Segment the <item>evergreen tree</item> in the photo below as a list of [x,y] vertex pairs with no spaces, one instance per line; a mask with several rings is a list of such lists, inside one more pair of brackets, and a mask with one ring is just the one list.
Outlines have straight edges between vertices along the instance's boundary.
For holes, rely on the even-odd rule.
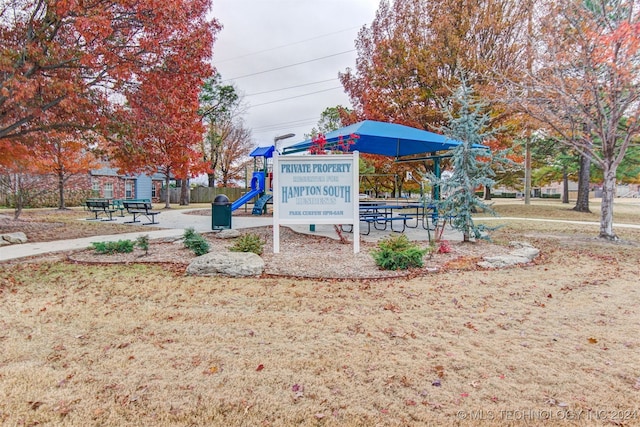
[[447,137],[462,142],[452,152],[452,175],[444,179],[431,176],[434,184],[440,186],[442,194],[447,196],[436,204],[440,217],[451,218],[451,224],[457,230],[463,233],[464,241],[468,242],[472,238],[488,238],[486,232],[490,230],[487,226],[475,224],[471,215],[480,210],[495,215],[495,211],[491,207],[476,196],[475,191],[483,186],[493,187],[495,173],[491,165],[495,162],[499,165],[507,162],[504,153],[493,154],[486,148],[481,147],[484,141],[492,137],[498,131],[487,129],[490,119],[489,115],[482,111],[487,107],[474,98],[472,89],[463,78],[462,83],[442,109],[449,123],[441,129]]

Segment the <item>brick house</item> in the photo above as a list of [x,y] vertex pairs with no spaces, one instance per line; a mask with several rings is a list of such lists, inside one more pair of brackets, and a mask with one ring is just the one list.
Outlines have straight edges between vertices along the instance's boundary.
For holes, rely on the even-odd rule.
[[[136,176],[119,174],[115,168],[104,167],[87,173],[74,175],[68,178],[64,187],[66,206],[82,206],[87,198],[94,197],[120,199],[149,199],[155,203],[161,202],[161,192],[164,182],[164,176],[159,174],[151,176],[141,174]],[[30,181],[33,187],[43,191],[29,201],[29,207],[54,207],[59,205],[58,178],[52,174],[45,175],[23,176],[22,180]],[[13,207],[12,196],[12,179],[8,174],[0,183],[0,206]]]
[[157,174],[149,176],[141,174],[135,176],[118,174],[117,170],[113,168],[105,167],[100,169],[94,170],[89,173],[90,181],[90,187],[95,197],[119,199],[148,199],[156,203],[160,202],[161,191],[164,180],[164,176]]

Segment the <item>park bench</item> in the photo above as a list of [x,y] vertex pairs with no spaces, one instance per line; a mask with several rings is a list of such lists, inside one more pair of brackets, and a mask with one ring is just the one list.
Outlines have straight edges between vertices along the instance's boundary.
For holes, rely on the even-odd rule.
[[106,201],[110,201],[110,199],[106,198],[87,198],[86,200],[85,198],[85,203],[83,207],[84,210],[86,211],[90,211],[89,207],[87,206],[87,202]]
[[124,206],[123,202],[132,202],[151,203],[151,199],[113,199],[112,202],[112,208],[118,210],[120,213],[119,217],[124,217],[124,211],[126,210]]
[[129,214],[133,215],[133,221],[128,221],[125,223],[133,223],[140,222],[139,217],[142,216],[146,217],[150,222],[142,224],[144,225],[157,224],[159,223],[155,221],[155,217],[161,212],[152,210],[152,204],[149,202],[135,202],[124,200],[123,205]]
[[112,215],[116,210],[111,208],[110,201],[107,199],[88,199],[85,203],[87,210],[96,216],[93,218],[88,218],[88,220],[98,220],[101,214],[109,217],[102,220],[104,221],[112,221],[113,219]]

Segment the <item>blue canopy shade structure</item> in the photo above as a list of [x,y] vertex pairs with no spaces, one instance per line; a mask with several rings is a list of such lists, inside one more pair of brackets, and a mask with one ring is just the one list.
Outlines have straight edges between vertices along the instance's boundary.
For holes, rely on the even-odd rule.
[[[358,135],[354,144],[349,146],[349,151],[358,151],[362,153],[382,155],[399,159],[409,156],[426,155],[449,150],[456,147],[461,143],[439,134],[403,125],[369,120],[366,120],[328,133],[325,136],[327,143],[325,148],[331,150],[340,150],[340,140],[346,140],[352,135]],[[311,139],[283,148],[283,155],[297,153],[309,150],[313,144]]]

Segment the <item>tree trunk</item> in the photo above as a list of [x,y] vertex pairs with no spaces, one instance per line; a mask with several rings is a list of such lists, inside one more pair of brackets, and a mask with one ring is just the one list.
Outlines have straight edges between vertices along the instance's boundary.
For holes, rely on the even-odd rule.
[[600,232],[599,237],[608,240],[618,240],[618,238],[613,231],[613,203],[615,195],[616,179],[616,171],[605,164],[603,172],[604,178],[602,192],[601,209]]
[[180,196],[180,205],[183,206],[189,205],[190,197],[190,190],[189,179],[183,179],[182,181],[181,179]]
[[574,211],[590,213],[589,204],[589,195],[590,173],[591,158],[587,155],[581,155],[580,160],[580,166],[578,186],[578,194],[576,204],[573,209]]
[[563,190],[562,203],[567,204],[569,203],[569,190],[568,179],[568,175],[566,167],[564,167],[563,170]]
[[[465,220],[463,235],[463,242],[470,242],[470,238],[472,229],[472,225],[470,220],[470,216],[468,216],[466,222]],[[446,218],[444,218],[443,221],[443,227],[446,222]]]
[[64,186],[65,182],[64,177],[64,173],[59,171],[58,176],[58,180],[59,202],[59,207],[58,209],[62,210],[66,209],[64,197]]
[[213,173],[208,173],[208,187],[214,188],[215,186],[215,174]]
[[485,186],[485,189],[484,200],[492,200],[491,187],[489,186]]
[[13,219],[17,221],[22,211],[22,205],[20,204],[19,203],[17,198],[16,197],[15,204],[14,215]]
[[166,209],[170,209],[170,174],[168,170],[165,176],[165,207]]
[[18,220],[19,217],[23,209],[24,204],[23,201],[22,183],[21,178],[19,174],[15,174],[14,192],[15,198],[14,196],[15,201],[14,220]]
[[525,148],[525,172],[524,195],[524,201],[525,205],[530,205],[531,189],[531,172],[532,174],[531,165],[531,156],[530,141],[527,137]]

